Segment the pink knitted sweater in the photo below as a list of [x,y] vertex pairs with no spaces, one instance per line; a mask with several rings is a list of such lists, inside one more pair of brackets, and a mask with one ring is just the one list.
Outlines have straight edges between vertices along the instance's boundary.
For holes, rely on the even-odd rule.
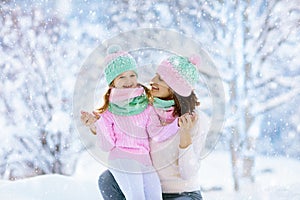
[[[175,120],[171,123],[165,126],[162,126],[155,109],[149,104],[148,107],[142,112],[136,115],[126,116],[117,115],[112,113],[108,110],[101,114],[100,119],[95,122],[99,145],[102,150],[109,152],[109,159],[133,159],[138,161],[145,165],[152,165],[150,154],[149,138],[157,142],[161,142],[176,134],[179,128],[178,125],[178,120]],[[119,100],[129,99],[140,95],[144,93],[144,88],[138,88],[136,89],[121,89],[124,90],[128,90],[126,96],[124,92],[119,95],[114,94],[110,100],[116,102]]]

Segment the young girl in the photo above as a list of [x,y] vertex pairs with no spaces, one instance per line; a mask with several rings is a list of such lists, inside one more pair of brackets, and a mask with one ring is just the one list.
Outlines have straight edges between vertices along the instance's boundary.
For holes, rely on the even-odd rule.
[[154,109],[149,103],[150,92],[148,89],[137,82],[136,62],[127,52],[115,52],[106,57],[105,64],[105,75],[109,88],[104,97],[104,105],[99,109],[100,117],[93,125],[91,122],[91,128],[97,135],[99,139],[99,144],[101,149],[109,152],[108,162],[110,170],[118,184],[124,193],[125,198],[128,200],[136,199],[140,200],[147,199],[151,200],[153,199],[157,200],[162,199],[162,193],[159,179],[152,165],[150,154],[149,137],[156,141],[163,141],[167,139],[178,131],[178,120],[175,120],[166,126],[162,126]]

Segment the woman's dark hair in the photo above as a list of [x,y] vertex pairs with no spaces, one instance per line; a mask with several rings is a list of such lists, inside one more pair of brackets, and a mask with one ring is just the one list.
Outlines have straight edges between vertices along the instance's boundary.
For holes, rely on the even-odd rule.
[[200,104],[197,97],[193,90],[192,92],[189,96],[185,97],[178,94],[174,91],[169,88],[170,95],[168,97],[162,98],[160,99],[167,100],[174,100],[175,105],[174,106],[173,116],[180,116],[186,113],[191,113],[195,111],[196,106],[199,106]]
[[194,92],[192,91],[191,95],[190,95],[186,97],[180,95],[175,92],[173,92],[173,98],[175,102],[174,109],[175,107],[173,114],[175,116],[180,116],[186,113],[191,113],[195,111],[196,106],[199,106],[200,104],[200,103],[197,98]]

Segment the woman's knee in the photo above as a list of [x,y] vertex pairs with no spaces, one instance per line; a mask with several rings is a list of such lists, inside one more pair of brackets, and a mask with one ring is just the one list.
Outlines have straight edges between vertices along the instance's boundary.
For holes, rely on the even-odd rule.
[[99,177],[98,182],[98,186],[104,200],[110,199],[119,200],[123,200],[124,198],[124,196],[118,185],[113,176],[109,170],[105,170]]
[[110,170],[107,170],[105,171],[99,176],[98,183],[100,189],[102,188],[106,188],[104,187],[111,184],[109,183],[114,179],[112,175],[109,171]]

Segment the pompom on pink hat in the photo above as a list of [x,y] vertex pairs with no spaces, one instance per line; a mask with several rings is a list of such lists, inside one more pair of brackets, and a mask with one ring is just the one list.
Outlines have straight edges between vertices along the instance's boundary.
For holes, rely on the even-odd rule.
[[197,69],[197,65],[198,67],[200,63],[200,58],[198,55],[194,55],[188,58],[187,57],[179,56],[175,55],[177,56],[171,56],[161,62],[156,71],[160,76],[168,85],[168,86],[178,94],[185,97],[191,95],[195,85],[199,78],[199,74]]

